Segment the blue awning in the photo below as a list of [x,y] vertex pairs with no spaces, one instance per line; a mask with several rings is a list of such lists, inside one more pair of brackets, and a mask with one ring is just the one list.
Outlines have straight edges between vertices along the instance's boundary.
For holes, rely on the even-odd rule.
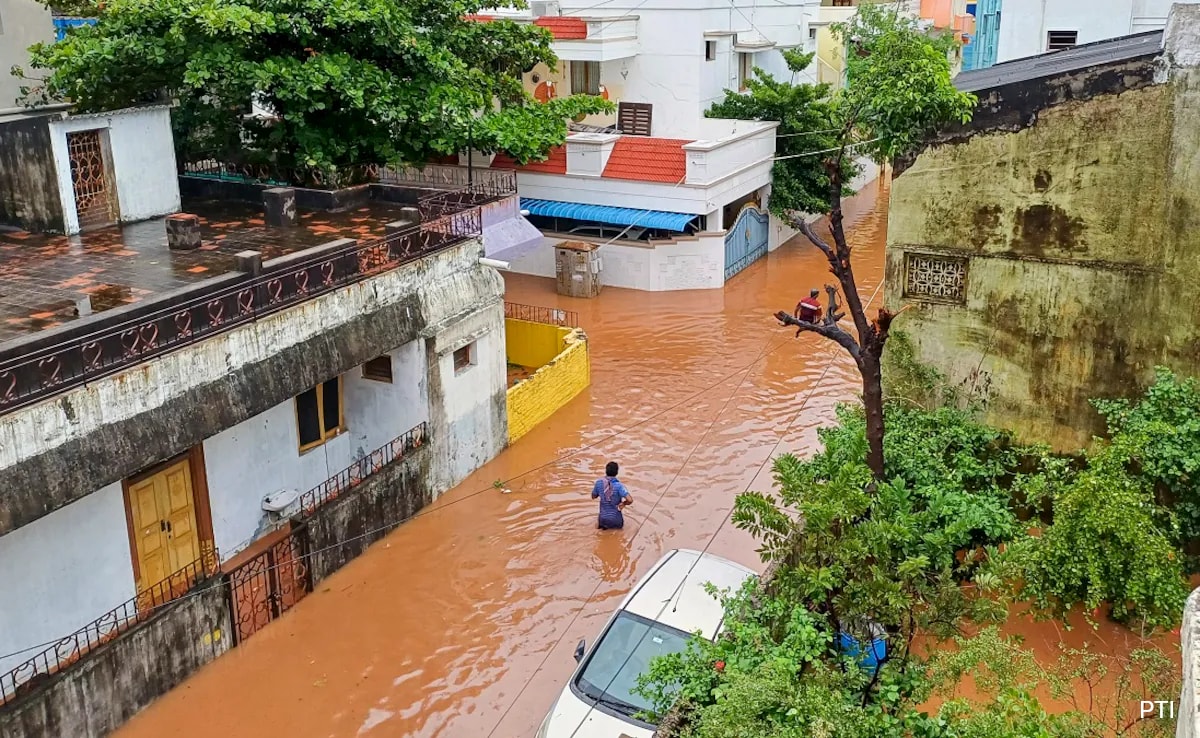
[[698,216],[690,214],[563,202],[537,199],[521,198],[520,207],[532,215],[598,222],[613,225],[659,229],[683,232]]

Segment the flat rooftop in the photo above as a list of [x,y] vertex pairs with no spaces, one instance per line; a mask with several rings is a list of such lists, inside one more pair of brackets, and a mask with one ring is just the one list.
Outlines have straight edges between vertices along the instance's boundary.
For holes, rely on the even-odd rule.
[[976,92],[1015,83],[1034,80],[1097,66],[1121,62],[1158,55],[1161,51],[1164,31],[1158,30],[1090,43],[1067,49],[1009,61],[983,69],[960,73],[954,80],[955,88],[965,92]]
[[77,319],[76,303],[84,294],[90,297],[93,314],[145,300],[186,285],[236,270],[235,254],[248,250],[260,251],[264,261],[342,238],[368,240],[384,236],[385,224],[400,219],[402,205],[373,200],[358,208],[342,213],[300,211],[299,225],[290,229],[266,226],[260,205],[231,202],[184,202],[182,211],[201,217],[203,245],[195,251],[173,251],[167,248],[165,218],[102,229],[75,236],[52,236],[0,229],[0,344]]

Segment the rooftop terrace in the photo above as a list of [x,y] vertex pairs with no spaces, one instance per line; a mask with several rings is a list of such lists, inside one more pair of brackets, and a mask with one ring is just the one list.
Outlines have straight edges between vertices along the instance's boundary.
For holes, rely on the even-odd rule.
[[260,252],[264,261],[342,238],[365,240],[383,237],[385,224],[401,218],[400,205],[371,200],[368,204],[345,213],[301,212],[299,227],[283,228],[265,226],[260,206],[227,202],[185,202],[182,210],[200,216],[204,244],[195,251],[168,250],[164,218],[104,229],[77,236],[52,236],[0,230],[0,344],[30,333],[55,327],[77,318],[77,301],[88,295],[94,313],[144,301],[183,286],[236,270],[235,254],[249,249]]
[[[204,339],[482,236],[481,206],[515,194],[515,178],[510,171],[454,190],[387,184],[365,186],[333,193],[304,189],[315,202],[353,202],[343,212],[302,211],[295,227],[272,227],[265,224],[260,205],[228,201],[185,201],[184,210],[202,218],[202,247],[188,252],[168,249],[164,218],[70,237],[39,236],[17,231],[0,232],[0,415]],[[238,258],[245,251],[256,251],[260,260]],[[243,182],[230,185],[239,192],[248,186]],[[402,220],[408,223],[394,229],[388,226]]]

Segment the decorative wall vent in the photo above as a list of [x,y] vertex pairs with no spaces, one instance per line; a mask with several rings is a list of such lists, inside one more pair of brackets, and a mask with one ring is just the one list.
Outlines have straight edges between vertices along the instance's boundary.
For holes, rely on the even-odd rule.
[[929,254],[908,253],[906,256],[904,297],[909,298],[945,302],[964,303],[967,277],[967,259]]
[[618,119],[617,126],[621,133],[628,135],[650,136],[652,128],[652,104],[644,103],[620,102],[618,106]]

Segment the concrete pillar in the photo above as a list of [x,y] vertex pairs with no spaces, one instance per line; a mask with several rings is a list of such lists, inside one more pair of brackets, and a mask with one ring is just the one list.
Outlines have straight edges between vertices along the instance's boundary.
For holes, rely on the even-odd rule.
[[167,216],[165,221],[168,247],[173,250],[194,250],[202,244],[199,219],[196,215],[184,213],[177,213]]
[[725,230],[725,225],[723,222],[723,217],[724,207],[719,207],[706,215],[706,230],[710,232],[720,232]]
[[251,250],[240,252],[235,255],[237,270],[252,276],[259,276],[262,272],[262,257],[260,252]]
[[273,188],[264,190],[263,195],[266,225],[278,227],[290,227],[296,225],[298,216],[296,204],[295,188]]

